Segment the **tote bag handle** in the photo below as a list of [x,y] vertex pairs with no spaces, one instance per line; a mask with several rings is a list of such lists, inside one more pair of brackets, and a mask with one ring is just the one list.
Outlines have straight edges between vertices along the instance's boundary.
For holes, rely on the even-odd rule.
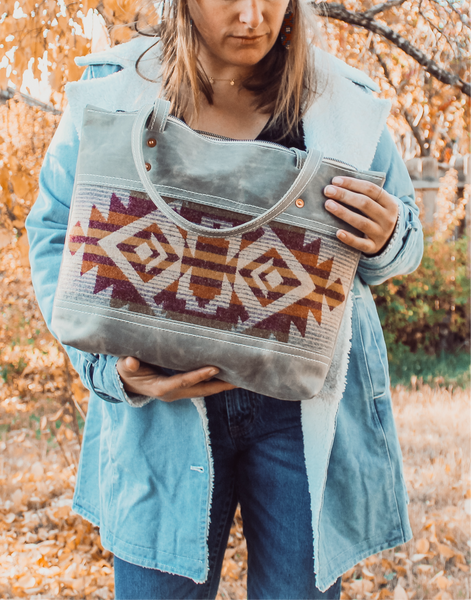
[[227,238],[237,236],[254,230],[271,221],[285,211],[302,193],[316,174],[322,161],[322,153],[314,150],[309,150],[306,158],[298,176],[283,197],[266,212],[245,223],[234,227],[222,229],[214,229],[197,224],[186,219],[172,209],[165,201],[155,188],[146,169],[142,141],[146,124],[151,113],[150,130],[157,132],[164,132],[170,105],[167,101],[158,99],[155,105],[144,106],[139,112],[134,123],[132,131],[132,152],[136,168],[141,181],[147,193],[158,209],[176,225],[190,232],[207,237],[218,238]]

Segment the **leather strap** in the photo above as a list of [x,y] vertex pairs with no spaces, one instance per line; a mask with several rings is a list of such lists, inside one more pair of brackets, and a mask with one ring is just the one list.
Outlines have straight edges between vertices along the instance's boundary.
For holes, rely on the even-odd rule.
[[[192,223],[173,210],[156,190],[145,167],[145,161],[143,151],[143,135],[149,115],[153,111],[154,125],[162,132],[165,127],[168,111],[168,102],[158,99],[155,106],[151,105],[144,106],[139,112],[134,123],[132,133],[132,151],[135,165],[141,181],[147,193],[158,209],[170,219],[176,225],[187,231],[208,237],[219,238],[225,238],[237,236],[254,230],[271,221],[281,214],[292,204],[296,201],[317,173],[322,160],[322,153],[315,150],[309,151],[299,174],[289,189],[281,199],[265,213],[245,223],[231,228],[221,229],[215,229]],[[295,157],[299,160],[298,152]]]
[[149,130],[156,133],[163,132],[165,128],[167,120],[168,115],[170,110],[170,102],[162,99],[157,99],[155,103],[153,113],[149,125]]

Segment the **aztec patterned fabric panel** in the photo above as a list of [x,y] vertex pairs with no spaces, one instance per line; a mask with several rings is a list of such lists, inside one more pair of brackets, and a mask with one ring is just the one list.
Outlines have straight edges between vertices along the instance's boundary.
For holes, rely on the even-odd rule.
[[[283,223],[273,222],[248,233],[231,238],[209,238],[188,233],[174,224],[160,212],[144,193],[80,183],[76,189],[63,260],[58,298],[83,304],[119,309],[184,323],[280,342],[328,357],[332,355],[337,330],[357,263],[357,253],[332,237],[323,236],[322,241],[316,232]],[[175,210],[192,222],[216,228],[232,227],[248,220],[248,216],[179,200],[168,200]]]

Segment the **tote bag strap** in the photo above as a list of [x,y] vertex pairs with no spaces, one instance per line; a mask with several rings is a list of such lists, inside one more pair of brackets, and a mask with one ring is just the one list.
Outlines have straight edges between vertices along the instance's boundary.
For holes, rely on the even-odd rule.
[[146,169],[142,143],[144,131],[151,112],[152,116],[150,125],[151,131],[162,132],[165,128],[169,107],[169,102],[162,100],[157,100],[156,105],[147,105],[140,110],[133,125],[132,134],[132,152],[136,168],[141,181],[147,193],[158,209],[176,225],[195,234],[216,238],[227,238],[237,236],[254,230],[271,221],[285,211],[302,193],[316,174],[322,161],[322,153],[314,150],[309,151],[298,176],[283,197],[266,212],[247,222],[231,228],[219,229],[214,229],[193,223],[180,215],[169,206],[155,188]]

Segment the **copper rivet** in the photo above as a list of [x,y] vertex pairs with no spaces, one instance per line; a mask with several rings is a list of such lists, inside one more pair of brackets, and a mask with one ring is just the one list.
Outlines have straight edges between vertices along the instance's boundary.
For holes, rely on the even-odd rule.
[[295,203],[298,208],[302,208],[304,205],[304,201],[300,198],[298,198]]
[[151,164],[147,162],[146,161],[145,166],[147,171],[150,171],[151,169]]
[[150,147],[155,147],[156,145],[156,140],[154,138],[150,138],[147,142],[147,145]]

